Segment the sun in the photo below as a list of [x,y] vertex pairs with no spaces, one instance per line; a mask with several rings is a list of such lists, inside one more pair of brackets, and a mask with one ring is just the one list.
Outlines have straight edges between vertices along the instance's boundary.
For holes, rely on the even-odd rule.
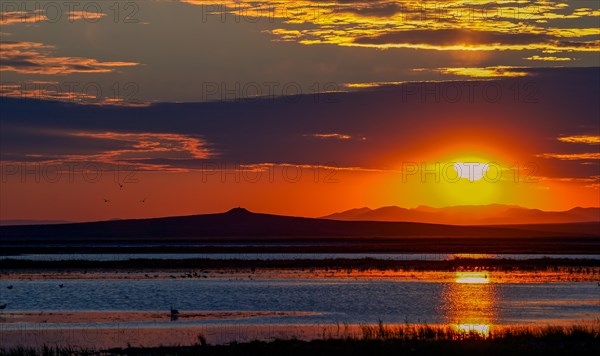
[[501,182],[502,174],[502,167],[491,159],[481,156],[458,156],[449,159],[445,159],[441,164],[441,178],[437,184],[432,185],[432,192],[435,193],[440,202],[440,205],[479,205],[496,203],[502,194],[502,186]]
[[470,162],[457,162],[453,164],[453,167],[456,172],[458,178],[463,179],[467,179],[470,181],[477,181],[485,177],[490,166],[488,163]]

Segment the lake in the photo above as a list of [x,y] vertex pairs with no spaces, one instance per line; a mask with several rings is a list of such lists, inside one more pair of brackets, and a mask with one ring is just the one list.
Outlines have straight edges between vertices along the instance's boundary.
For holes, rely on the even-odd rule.
[[[595,282],[507,283],[495,280],[493,274],[473,272],[459,272],[452,281],[399,281],[379,279],[338,279],[316,278],[243,280],[223,278],[181,280],[161,279],[154,280],[109,278],[105,279],[0,280],[0,301],[9,305],[1,317],[0,330],[4,342],[10,344],[33,331],[39,334],[40,330],[70,330],[82,328],[98,330],[136,330],[151,328],[156,332],[161,329],[168,333],[174,328],[242,325],[253,331],[254,326],[272,325],[281,328],[305,325],[372,324],[381,321],[387,324],[419,323],[446,324],[482,330],[498,325],[537,325],[571,323],[594,320],[600,316],[600,285]],[[180,317],[172,321],[168,310],[172,306],[179,309]]]

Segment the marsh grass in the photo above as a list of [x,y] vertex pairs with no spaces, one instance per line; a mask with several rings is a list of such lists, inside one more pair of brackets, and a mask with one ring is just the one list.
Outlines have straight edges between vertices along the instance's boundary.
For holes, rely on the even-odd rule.
[[0,348],[0,355],[13,356],[57,356],[86,355],[98,355],[98,352],[94,350],[88,350],[81,348],[70,346],[53,346],[45,345],[39,348],[32,348],[18,347],[7,349]]
[[561,326],[495,326],[484,333],[475,329],[459,328],[453,325],[433,326],[425,324],[410,324],[386,326],[381,321],[376,325],[360,325],[363,340],[394,340],[417,341],[444,341],[467,340],[494,340],[515,338],[532,339],[558,339],[568,337],[578,338],[579,337],[595,339],[600,342],[600,319],[598,319],[588,324]]
[[381,321],[377,324],[360,326],[360,333],[356,335],[348,333],[348,326],[338,327],[336,333],[324,335],[322,340],[303,341],[297,339],[266,341],[257,341],[224,345],[209,345],[203,335],[198,335],[198,343],[189,346],[130,347],[105,350],[88,350],[72,347],[46,346],[39,348],[24,348],[0,349],[0,355],[15,356],[26,355],[30,356],[97,355],[202,355],[227,356],[240,355],[259,356],[282,355],[286,356],[315,355],[331,356],[378,355],[448,355],[452,354],[493,356],[498,355],[550,356],[559,355],[600,355],[600,318],[591,323],[583,325],[561,326],[498,326],[483,334],[474,330],[461,330],[451,326],[436,326],[421,324],[385,325]]

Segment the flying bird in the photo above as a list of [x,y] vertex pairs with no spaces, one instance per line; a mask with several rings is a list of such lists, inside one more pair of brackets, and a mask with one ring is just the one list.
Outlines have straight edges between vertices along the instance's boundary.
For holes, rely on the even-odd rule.
[[105,203],[110,203],[111,201],[105,198],[103,199]]
[[13,289],[13,285],[8,285],[10,286],[5,287],[10,290]]
[[141,200],[140,201],[141,203],[145,203],[146,199],[146,197],[145,197]]
[[7,305],[6,303],[1,305],[0,306],[0,310],[2,310],[6,309]]

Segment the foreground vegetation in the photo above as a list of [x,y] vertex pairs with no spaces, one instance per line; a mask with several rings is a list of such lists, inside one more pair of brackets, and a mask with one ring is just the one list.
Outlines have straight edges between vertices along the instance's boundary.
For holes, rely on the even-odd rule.
[[424,325],[386,326],[381,324],[374,326],[365,326],[361,328],[362,336],[357,337],[330,335],[321,340],[306,341],[296,340],[255,341],[247,343],[234,343],[227,345],[208,345],[203,336],[199,335],[197,344],[189,346],[132,347],[98,351],[64,347],[44,347],[39,349],[17,348],[0,351],[0,355],[43,355],[48,356],[71,355],[194,355],[227,356],[242,355],[255,356],[283,355],[287,356],[314,355],[332,356],[343,355],[452,355],[450,354],[491,356],[498,355],[542,355],[546,356],[563,355],[600,355],[600,321],[592,325],[560,327],[505,327],[485,334],[475,331],[460,331],[450,326],[444,327],[436,327]]

